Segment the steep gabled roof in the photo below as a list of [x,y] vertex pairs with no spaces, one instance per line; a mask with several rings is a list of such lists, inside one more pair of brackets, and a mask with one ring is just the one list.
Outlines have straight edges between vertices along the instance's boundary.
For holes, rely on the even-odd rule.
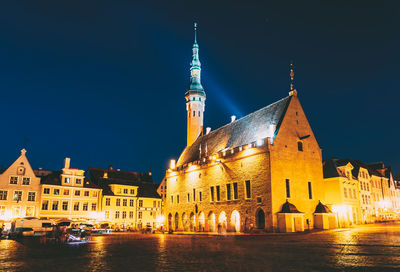
[[198,137],[196,141],[190,146],[186,147],[177,162],[177,167],[200,159],[200,151],[202,155],[209,155],[217,153],[223,150],[248,144],[267,137],[272,137],[277,134],[283,118],[286,112],[288,106],[291,100],[291,95],[252,113],[244,117],[210,132],[209,134]]

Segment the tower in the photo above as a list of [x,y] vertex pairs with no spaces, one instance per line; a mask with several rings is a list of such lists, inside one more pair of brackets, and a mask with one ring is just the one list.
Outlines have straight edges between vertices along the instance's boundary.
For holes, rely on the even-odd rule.
[[201,72],[201,66],[199,58],[199,47],[197,43],[197,23],[194,23],[194,36],[193,53],[192,60],[190,66],[190,83],[187,89],[185,94],[187,115],[187,146],[191,146],[198,136],[203,133],[203,118],[204,114],[205,106],[206,95],[203,88],[201,84],[200,76]]

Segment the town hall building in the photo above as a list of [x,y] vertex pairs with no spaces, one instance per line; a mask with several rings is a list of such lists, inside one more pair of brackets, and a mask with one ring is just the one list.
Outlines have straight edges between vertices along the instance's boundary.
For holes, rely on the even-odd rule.
[[[291,83],[289,95],[261,109],[212,131],[208,130],[204,133],[203,128],[206,94],[201,82],[201,66],[199,58],[199,47],[195,36],[190,72],[190,83],[185,93],[187,116],[187,145],[177,161],[172,160],[162,184],[166,189],[164,213],[167,227],[172,231],[243,232],[258,229],[266,231],[286,232],[301,231],[314,228],[335,228],[334,218],[327,207],[323,205],[324,194],[323,187],[322,153],[301,105],[297,92]],[[291,66],[291,78],[293,84],[293,70]]]

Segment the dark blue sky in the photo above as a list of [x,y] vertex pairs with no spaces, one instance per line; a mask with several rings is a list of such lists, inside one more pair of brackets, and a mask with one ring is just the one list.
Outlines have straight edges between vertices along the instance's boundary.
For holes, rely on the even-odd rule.
[[2,121],[0,148],[0,165],[7,166],[16,159],[21,148],[26,147],[31,164],[36,168],[60,169],[65,156],[71,157],[72,168],[107,167],[110,163],[121,170],[146,171],[151,167],[156,183],[161,179],[170,159],[178,157],[186,142],[186,118],[184,94],[188,83],[194,20],[199,22],[200,59],[202,63],[202,82],[207,95],[205,118],[205,125],[214,129],[228,122],[232,113],[240,117],[287,96],[289,87],[288,66],[293,59],[296,66],[295,84],[301,101],[325,157],[349,157],[370,162],[382,160],[393,167],[395,172],[400,172],[399,78],[400,16],[396,1],[313,1],[147,1],[79,1],[2,1],[0,5],[0,114]]

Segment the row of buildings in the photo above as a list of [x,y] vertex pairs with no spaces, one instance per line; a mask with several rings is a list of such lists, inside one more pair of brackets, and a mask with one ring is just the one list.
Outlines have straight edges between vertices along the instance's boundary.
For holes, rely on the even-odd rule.
[[304,112],[294,85],[294,75],[293,66],[290,67],[290,88],[289,95],[238,120],[233,117],[231,122],[215,130],[208,128],[203,133],[203,119],[205,108],[206,94],[201,83],[201,66],[199,58],[199,46],[195,37],[190,72],[190,83],[185,93],[187,125],[187,144],[177,161],[172,160],[158,190],[163,199],[164,206],[165,222],[169,229],[180,231],[248,231],[256,229],[267,231],[292,232],[315,228],[327,229],[377,221],[398,218],[400,210],[400,190],[399,183],[395,181],[390,167],[386,167],[383,163],[367,164],[360,161],[348,159],[331,159],[323,161],[321,149]]
[[19,158],[0,174],[0,222],[8,222],[15,218],[26,217],[35,217],[64,220],[66,219],[78,222],[87,222],[100,225],[104,224],[114,228],[125,228],[138,229],[147,226],[157,227],[161,221],[161,199],[156,191],[156,187],[152,180],[151,173],[140,173],[115,170],[111,167],[107,169],[90,168],[86,171],[70,167],[70,159],[66,157],[63,169],[59,171],[33,170],[26,156],[26,150],[22,149]]

